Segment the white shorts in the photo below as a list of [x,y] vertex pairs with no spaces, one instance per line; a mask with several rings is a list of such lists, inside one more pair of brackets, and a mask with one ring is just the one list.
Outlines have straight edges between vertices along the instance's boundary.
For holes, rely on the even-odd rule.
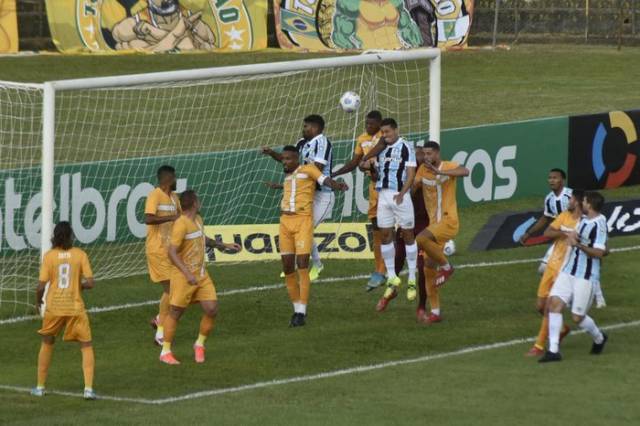
[[576,315],[582,316],[586,315],[592,303],[594,295],[594,287],[591,281],[575,277],[562,271],[558,276],[550,292],[550,297],[556,296],[562,300],[567,305],[571,305],[571,312]]
[[397,223],[402,229],[413,229],[415,225],[414,214],[414,210],[410,194],[405,194],[400,205],[395,202],[393,197],[399,193],[393,190],[385,189],[379,190],[377,210],[377,219],[378,227],[383,228],[394,228]]
[[333,192],[323,191],[317,190],[314,195],[313,214],[313,222],[314,228],[324,221],[331,218],[333,209],[335,202],[335,196]]

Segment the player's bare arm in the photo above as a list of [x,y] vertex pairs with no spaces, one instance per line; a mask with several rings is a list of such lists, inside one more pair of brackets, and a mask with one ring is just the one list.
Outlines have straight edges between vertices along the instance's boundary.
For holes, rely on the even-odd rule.
[[43,303],[43,299],[47,282],[45,281],[39,281],[36,290],[36,310],[39,315],[41,312],[41,307]]
[[208,237],[205,237],[205,244],[207,247],[214,248],[220,250],[227,250],[236,253],[240,252],[242,249],[242,245],[235,243],[225,243],[212,239]]
[[157,225],[169,222],[172,222],[178,219],[180,215],[179,214],[167,216],[159,216],[152,214],[145,214],[145,224],[150,225]]
[[323,180],[323,185],[328,187],[335,191],[340,191],[344,192],[348,189],[348,185],[346,183],[342,182],[338,182],[328,177]]
[[385,148],[387,144],[385,140],[382,136],[378,142],[362,159],[363,162],[365,162],[369,160],[369,159],[376,158]]
[[282,162],[282,154],[277,152],[271,148],[269,147],[262,147],[260,152],[264,155],[268,155],[269,156],[273,159],[278,162]]
[[95,281],[93,277],[88,277],[90,278],[86,278],[81,282],[81,286],[82,290],[89,290],[94,288],[95,286]]
[[453,169],[447,170],[439,170],[429,162],[425,162],[426,166],[432,170],[435,174],[453,177],[464,177],[469,176],[470,172],[467,168],[463,166],[459,166]]
[[171,244],[168,249],[168,253],[169,257],[172,262],[183,274],[189,283],[189,284],[194,285],[198,283],[195,277],[187,267],[177,253],[177,248]]
[[544,232],[544,236],[546,237],[554,240],[559,239],[564,239],[568,237],[568,233],[560,229],[550,226],[549,225]]
[[394,196],[394,201],[399,205],[402,203],[404,195],[410,191],[413,185],[415,178],[416,171],[416,167],[407,167],[407,178],[403,185],[403,186],[400,192]]
[[333,177],[348,173],[352,171],[357,167],[358,167],[363,157],[363,154],[355,154],[351,160],[337,171],[332,173]]
[[537,220],[535,224],[528,229],[522,236],[519,241],[523,245],[530,236],[539,232],[546,228],[551,220],[551,218],[543,215]]

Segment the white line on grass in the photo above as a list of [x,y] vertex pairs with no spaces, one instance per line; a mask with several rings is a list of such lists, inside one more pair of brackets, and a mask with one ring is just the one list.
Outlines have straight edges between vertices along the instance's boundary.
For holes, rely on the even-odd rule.
[[[456,265],[456,269],[477,268],[532,263],[539,262],[541,258],[530,258],[528,259],[520,259],[505,261],[483,262],[468,264]],[[158,304],[158,299],[140,302],[100,307],[95,307],[87,309],[89,314],[117,311]],[[225,290],[218,292],[218,296],[227,296],[231,295],[265,291],[284,288],[284,284],[273,284],[271,285],[261,285],[238,289]],[[348,281],[365,279],[370,276],[365,274],[318,279],[314,284]],[[22,316],[0,320],[0,325],[12,324],[39,319],[42,317],[35,315]],[[640,245],[610,249],[613,252],[619,252],[634,251],[640,249]]]
[[[378,370],[410,364],[421,363],[495,349],[510,347],[529,342],[534,341],[536,337],[529,337],[483,345],[472,346],[449,352],[406,359],[395,360],[376,364],[347,368],[308,375],[285,378],[232,387],[208,390],[190,393],[174,397],[156,399],[132,398],[103,395],[99,395],[99,399],[120,402],[128,402],[151,405],[160,405],[208,397],[242,392],[275,386],[306,382]],[[622,323],[601,327],[602,330],[612,330],[636,326],[640,325],[640,320]],[[0,385],[0,389],[24,393],[30,392],[30,388],[7,385]],[[55,395],[83,398],[83,394],[79,393],[60,391],[46,391],[50,394]],[[570,335],[583,334],[581,330]]]

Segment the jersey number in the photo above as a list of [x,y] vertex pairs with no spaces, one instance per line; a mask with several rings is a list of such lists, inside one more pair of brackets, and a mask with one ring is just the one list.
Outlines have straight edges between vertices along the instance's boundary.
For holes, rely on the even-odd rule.
[[70,283],[70,279],[71,269],[70,264],[66,263],[59,264],[58,277],[58,288],[65,289],[69,287]]

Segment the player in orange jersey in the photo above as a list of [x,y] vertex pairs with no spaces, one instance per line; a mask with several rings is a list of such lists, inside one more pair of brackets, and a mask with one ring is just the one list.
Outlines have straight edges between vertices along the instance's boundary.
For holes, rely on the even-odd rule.
[[44,255],[40,271],[36,297],[38,311],[43,315],[42,328],[37,332],[43,337],[38,358],[38,371],[37,386],[32,391],[33,396],[43,396],[45,392],[45,384],[52,356],[56,336],[64,329],[63,341],[79,341],[82,355],[82,365],[84,377],[84,399],[97,399],[93,390],[94,367],[95,363],[90,325],[82,297],[82,290],[94,288],[93,275],[87,254],[82,250],[73,246],[73,232],[69,222],[64,221],[55,225],[52,241],[52,248]]
[[[367,291],[371,291],[384,283],[386,270],[381,253],[381,232],[377,223],[377,211],[378,193],[375,188],[375,169],[365,171],[369,179],[368,195],[369,199],[368,218],[371,222],[373,233],[373,247],[375,263],[375,270],[371,275],[366,287]],[[337,176],[348,173],[355,169],[360,163],[365,155],[378,143],[382,135],[380,128],[382,120],[382,114],[378,111],[374,110],[369,112],[366,116],[365,125],[365,132],[358,136],[352,159],[340,169],[332,174],[332,176]]]
[[[305,325],[310,289],[309,258],[313,241],[313,206],[316,184],[326,186],[334,190],[346,191],[347,185],[343,182],[337,182],[325,175],[313,164],[300,165],[297,148],[293,146],[284,146],[282,153],[282,162],[285,176],[282,200],[280,206],[281,211],[279,235],[279,245],[285,277],[285,282],[294,311],[290,321],[291,328]],[[296,263],[298,275],[296,278]]]
[[455,238],[459,229],[456,194],[456,178],[469,175],[469,170],[455,162],[441,160],[440,151],[440,146],[437,142],[429,141],[424,146],[425,161],[417,171],[414,186],[422,189],[423,195],[429,218],[429,226],[416,237],[419,247],[424,252],[428,259],[425,273],[428,287],[434,281],[436,287],[441,287],[453,273],[454,269],[449,263],[444,253],[444,246],[446,242]]
[[157,170],[158,186],[151,191],[147,198],[145,205],[145,222],[147,226],[147,233],[145,247],[149,273],[152,282],[162,285],[163,292],[159,304],[159,314],[151,320],[151,325],[157,330],[153,341],[161,347],[163,340],[163,322],[169,311],[169,279],[172,266],[168,256],[168,247],[173,223],[180,215],[180,204],[178,196],[175,192],[176,186],[175,168],[164,164]]
[[195,303],[200,303],[203,313],[200,324],[198,337],[193,347],[196,363],[203,363],[205,359],[205,341],[215,325],[215,319],[218,311],[217,294],[213,283],[206,268],[206,247],[210,247],[237,252],[241,250],[241,246],[235,243],[225,244],[211,239],[205,236],[203,221],[199,214],[200,202],[194,190],[188,190],[181,193],[180,200],[183,210],[181,216],[175,221],[171,233],[168,255],[173,265],[170,274],[170,310],[164,321],[165,334],[160,357],[161,362],[172,365],[179,364],[172,351],[172,345],[178,322],[188,305]]

